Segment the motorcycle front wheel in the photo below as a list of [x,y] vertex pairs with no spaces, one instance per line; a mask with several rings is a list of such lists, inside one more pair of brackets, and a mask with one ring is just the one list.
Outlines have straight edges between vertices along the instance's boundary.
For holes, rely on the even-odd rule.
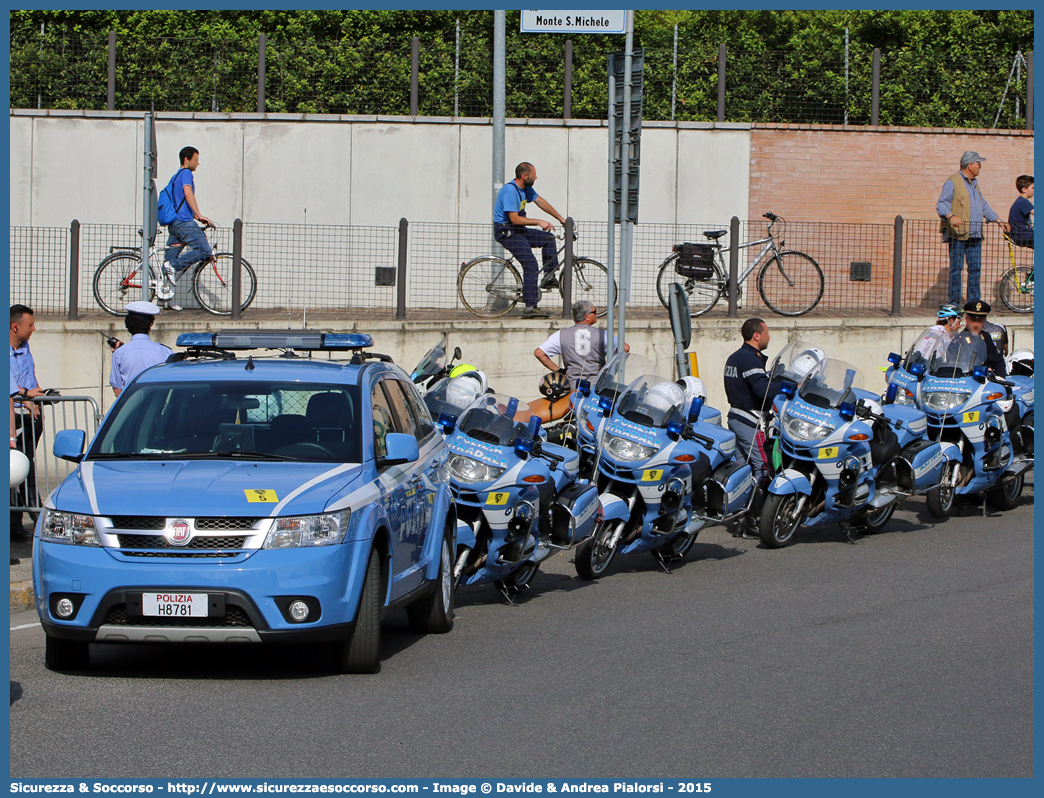
[[951,514],[957,490],[953,486],[955,477],[954,473],[955,469],[959,473],[960,464],[955,462],[947,465],[939,484],[927,492],[926,497],[927,509],[933,518],[939,520],[947,520]]
[[781,548],[787,546],[792,540],[795,533],[805,518],[797,512],[798,495],[794,494],[770,494],[766,500],[759,521],[759,535],[764,545],[768,548]]
[[594,534],[578,546],[575,556],[574,565],[579,577],[585,580],[592,580],[600,576],[608,567],[616,553],[616,546],[612,544],[614,533],[614,524],[602,521],[596,528]]

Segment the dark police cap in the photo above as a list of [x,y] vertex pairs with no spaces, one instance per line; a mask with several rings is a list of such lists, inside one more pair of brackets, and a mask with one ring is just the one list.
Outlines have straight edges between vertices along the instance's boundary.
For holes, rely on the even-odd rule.
[[987,314],[991,311],[991,307],[988,302],[981,300],[974,300],[966,303],[963,307],[963,309],[967,315],[985,318]]

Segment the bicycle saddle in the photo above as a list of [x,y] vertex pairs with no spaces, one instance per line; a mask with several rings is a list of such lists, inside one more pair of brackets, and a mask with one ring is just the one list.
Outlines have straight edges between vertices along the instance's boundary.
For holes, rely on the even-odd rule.
[[712,231],[706,231],[702,234],[707,238],[713,240],[717,240],[728,232],[727,230],[716,230]]

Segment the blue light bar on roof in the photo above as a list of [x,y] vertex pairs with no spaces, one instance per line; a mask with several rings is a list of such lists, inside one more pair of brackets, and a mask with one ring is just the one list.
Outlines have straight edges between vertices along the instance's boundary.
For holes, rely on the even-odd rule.
[[363,334],[325,333],[313,330],[228,330],[215,333],[184,333],[178,336],[177,346],[229,350],[284,349],[311,351],[353,351],[373,346],[371,335]]

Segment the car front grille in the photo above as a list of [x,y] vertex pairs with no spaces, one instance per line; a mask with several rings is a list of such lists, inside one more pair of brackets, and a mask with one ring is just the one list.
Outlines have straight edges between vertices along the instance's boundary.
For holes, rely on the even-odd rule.
[[[202,517],[195,519],[195,530],[200,531],[228,531],[251,530],[259,519],[255,517]],[[112,516],[111,519],[114,530],[154,531],[163,530],[166,526],[167,518],[154,516]]]
[[151,535],[118,534],[117,538],[121,549],[171,549],[175,551],[196,550],[241,550],[244,546],[247,536],[197,536],[193,538],[184,546],[173,546],[163,536]]
[[197,627],[220,628],[255,628],[244,610],[238,606],[226,605],[226,611],[224,617],[178,617],[174,618],[158,617],[140,617],[128,618],[125,604],[121,603],[113,606],[105,616],[104,624],[120,626],[151,627]]

